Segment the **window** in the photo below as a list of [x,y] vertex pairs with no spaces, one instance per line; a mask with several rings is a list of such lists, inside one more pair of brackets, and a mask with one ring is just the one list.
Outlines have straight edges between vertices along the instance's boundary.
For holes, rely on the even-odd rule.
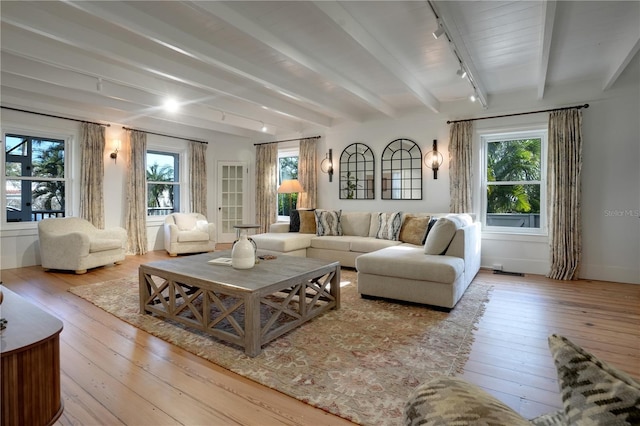
[[6,222],[33,222],[52,217],[65,217],[66,203],[65,193],[68,186],[68,178],[69,174],[66,167],[65,140],[16,134],[5,134],[5,180],[4,191],[6,207]]
[[535,233],[542,234],[546,232],[546,139],[546,130],[493,134],[488,134],[481,137],[483,152],[483,201],[482,216],[483,224],[487,230],[495,230],[519,233]]
[[[297,146],[296,148],[284,149],[279,150],[278,155],[278,185],[279,187],[283,180],[298,179],[298,167],[299,149]],[[298,193],[278,194],[277,201],[278,202],[277,211],[278,219],[288,219],[290,215],[290,210],[296,209],[298,196]]]
[[147,150],[146,160],[147,174],[147,212],[148,216],[166,215],[180,211],[180,155],[176,153]]

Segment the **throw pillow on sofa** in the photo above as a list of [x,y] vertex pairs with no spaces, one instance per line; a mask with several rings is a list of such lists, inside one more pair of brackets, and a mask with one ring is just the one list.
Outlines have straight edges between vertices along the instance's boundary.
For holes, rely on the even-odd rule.
[[428,235],[435,224],[439,218],[433,217],[429,220],[426,231],[423,237],[422,241],[420,245],[424,245],[428,236]]
[[[290,214],[290,221],[289,232],[300,232],[301,221],[300,216],[300,211],[311,211],[315,209],[294,209]],[[315,219],[313,216],[312,218],[315,223]],[[312,233],[315,233],[315,229],[314,232]]]
[[456,222],[445,217],[439,218],[428,234],[425,244],[425,254],[432,255],[440,255],[444,254],[452,240],[458,228]]
[[341,211],[315,210],[316,226],[316,236],[342,236],[342,230],[340,222]]
[[427,228],[430,221],[430,216],[417,216],[409,214],[405,216],[399,235],[399,240],[408,243],[416,245],[423,245],[426,237]]
[[606,363],[564,337],[554,334],[549,337],[548,342],[557,370],[566,421],[569,425],[640,425],[640,383],[625,373]]
[[300,210],[298,211],[300,218],[300,224],[299,233],[308,234],[316,234],[316,222],[315,215],[313,210]]
[[388,240],[397,241],[399,236],[402,225],[402,212],[394,212],[392,213],[379,213],[378,218],[378,229],[376,234],[376,238]]

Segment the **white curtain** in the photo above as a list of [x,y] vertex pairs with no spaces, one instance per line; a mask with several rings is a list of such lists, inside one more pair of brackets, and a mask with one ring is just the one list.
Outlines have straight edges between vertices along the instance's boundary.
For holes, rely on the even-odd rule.
[[581,258],[581,178],[582,156],[582,112],[578,109],[572,108],[567,110],[555,111],[550,114],[548,132],[548,212],[550,232],[550,270],[548,277],[553,279],[564,280],[577,279]]
[[450,182],[450,213],[468,213],[472,212],[472,200],[471,196],[472,190],[472,121],[460,121],[452,124],[450,130],[449,152]]
[[125,220],[128,237],[128,254],[144,254],[148,251],[146,223],[147,211],[146,186],[146,148],[147,142],[146,133],[133,130],[127,130],[129,151],[128,160],[127,193],[126,216]]
[[260,225],[258,232],[264,233],[268,231],[270,224],[275,222],[277,218],[277,173],[278,149],[276,144],[262,144],[256,146],[256,223]]
[[300,141],[298,169],[298,179],[305,191],[298,195],[297,207],[304,208],[317,208],[317,157],[316,138],[308,138]]
[[207,216],[207,175],[206,154],[207,144],[193,141],[189,145],[189,176],[190,198],[190,211]]
[[81,139],[80,147],[81,151],[80,212],[80,216],[90,222],[99,229],[104,229],[104,160],[105,138],[105,128],[101,125],[90,123],[81,123]]

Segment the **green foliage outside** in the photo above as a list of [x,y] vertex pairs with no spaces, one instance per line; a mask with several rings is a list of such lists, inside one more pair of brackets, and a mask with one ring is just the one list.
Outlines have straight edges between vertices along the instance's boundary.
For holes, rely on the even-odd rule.
[[[290,179],[298,179],[298,156],[294,157],[282,157],[279,159],[280,173],[280,178],[279,182]],[[289,202],[291,198],[291,208],[292,210],[297,208],[298,193],[293,193],[291,194],[278,194],[278,215],[283,216],[290,216],[289,206],[290,206]]]
[[[541,139],[525,139],[511,141],[489,142],[488,147],[487,160],[487,178],[489,182],[487,189],[487,213],[540,213],[540,184],[532,184],[518,183],[525,181],[539,181],[541,177]],[[502,183],[506,184],[491,184],[491,182]]]
[[[64,177],[64,143],[58,142],[46,142],[34,140],[33,145],[34,154],[33,163],[33,176],[51,178],[60,178]],[[64,209],[65,203],[65,183],[61,180],[54,181],[43,181],[35,183],[35,187],[32,192],[33,210],[57,210]]]
[[[161,201],[164,197],[164,192],[167,191],[168,193],[171,206],[174,206],[174,185],[170,184],[150,183],[148,186],[148,201],[147,206],[151,208],[158,207],[167,207],[162,205]],[[174,182],[174,172],[173,167],[166,165],[160,166],[156,163],[155,163],[147,168],[147,182]]]

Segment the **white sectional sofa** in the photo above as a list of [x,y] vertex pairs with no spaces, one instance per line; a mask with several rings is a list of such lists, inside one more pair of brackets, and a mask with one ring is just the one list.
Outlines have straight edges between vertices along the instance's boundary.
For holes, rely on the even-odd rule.
[[270,226],[270,232],[252,236],[258,248],[269,253],[318,258],[340,262],[342,266],[357,268],[358,274],[358,291],[361,295],[389,298],[431,305],[449,309],[453,308],[477,273],[480,266],[480,225],[468,215],[414,213],[401,215],[402,225],[421,217],[439,218],[424,243],[411,237],[412,243],[399,240],[379,238],[380,225],[390,214],[374,212],[345,212],[340,213],[341,235],[318,235],[314,233],[289,232],[289,223],[275,223]]

